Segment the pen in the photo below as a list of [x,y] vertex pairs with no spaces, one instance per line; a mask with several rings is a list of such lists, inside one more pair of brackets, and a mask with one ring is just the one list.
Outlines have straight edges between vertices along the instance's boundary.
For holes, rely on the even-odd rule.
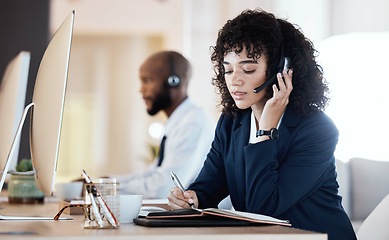
[[[185,192],[185,190],[179,179],[176,174],[172,171],[171,173],[171,177],[176,187],[177,187],[183,192]],[[194,203],[188,203],[191,208],[195,208],[195,207]]]
[[88,193],[92,206],[92,211],[96,219],[99,226],[102,227],[103,227],[103,222],[100,214],[96,203],[93,195],[90,189],[87,189]]

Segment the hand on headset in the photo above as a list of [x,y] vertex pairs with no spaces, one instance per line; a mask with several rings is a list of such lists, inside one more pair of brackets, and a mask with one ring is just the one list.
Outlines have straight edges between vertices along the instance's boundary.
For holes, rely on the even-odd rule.
[[261,129],[270,129],[276,127],[289,102],[289,98],[290,94],[293,89],[292,80],[293,71],[291,68],[289,71],[285,70],[281,73],[277,73],[278,88],[275,83],[272,86],[273,92],[273,96],[266,103],[263,110],[260,121],[259,121],[261,125]]

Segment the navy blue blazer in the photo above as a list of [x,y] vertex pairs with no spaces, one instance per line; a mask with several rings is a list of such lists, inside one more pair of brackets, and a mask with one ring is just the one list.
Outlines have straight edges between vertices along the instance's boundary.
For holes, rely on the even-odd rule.
[[304,116],[294,113],[291,108],[287,108],[279,127],[279,140],[269,140],[253,144],[249,143],[251,109],[240,112],[235,118],[222,114],[218,122],[213,143],[203,167],[196,180],[188,188],[194,190],[198,196],[200,208],[217,207],[218,203],[229,195],[235,210],[263,214],[290,221],[293,227],[327,233],[330,240],[341,239],[356,239],[351,223],[341,204],[341,198],[338,194],[338,185],[336,177],[334,152],[338,139],[338,131],[332,120],[323,113],[319,112]]

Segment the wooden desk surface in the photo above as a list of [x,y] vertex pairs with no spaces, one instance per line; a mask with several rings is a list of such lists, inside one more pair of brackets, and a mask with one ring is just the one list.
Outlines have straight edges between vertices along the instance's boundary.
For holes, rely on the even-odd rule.
[[[136,225],[132,223],[126,224],[121,224],[118,229],[83,229],[83,215],[74,215],[72,220],[53,221],[49,220],[41,221],[26,221],[4,220],[0,221],[0,238],[3,239],[70,239],[74,240],[89,239],[109,239],[113,237],[116,239],[137,239],[158,240],[165,239],[174,240],[183,239],[187,240],[194,239],[207,239],[211,240],[222,239],[254,239],[259,240],[264,239],[281,240],[323,240],[327,239],[326,234],[317,233],[295,229],[290,227],[276,226],[235,227],[209,227],[155,228],[144,227]],[[26,204],[22,205],[9,204],[6,202],[0,202],[0,214],[5,215],[50,216],[54,217],[58,210],[58,203],[54,202],[37,205],[30,205]]]

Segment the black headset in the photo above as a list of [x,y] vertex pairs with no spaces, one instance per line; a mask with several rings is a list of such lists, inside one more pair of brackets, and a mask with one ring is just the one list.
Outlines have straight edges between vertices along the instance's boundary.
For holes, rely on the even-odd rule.
[[177,74],[175,72],[175,67],[173,55],[172,53],[169,53],[168,56],[169,57],[168,62],[169,60],[170,73],[169,77],[167,79],[167,83],[168,87],[173,87],[171,88],[177,87],[179,86],[181,81]]
[[[255,92],[253,93],[258,93],[274,82],[276,81],[277,73],[282,73],[283,70],[287,70],[288,72],[290,61],[291,60],[287,57],[285,57],[284,50],[284,44],[283,39],[281,45],[281,50],[279,62],[277,66],[275,74],[273,75],[269,78],[261,85],[253,90]],[[277,19],[276,21],[276,28],[280,33],[282,37],[282,29]]]
[[277,66],[276,73],[269,78],[261,85],[253,90],[255,92],[253,93],[258,93],[274,82],[276,81],[277,72],[278,73],[282,73],[283,70],[288,70],[289,68],[290,59],[289,58],[284,56],[283,46],[282,48],[279,62]]

